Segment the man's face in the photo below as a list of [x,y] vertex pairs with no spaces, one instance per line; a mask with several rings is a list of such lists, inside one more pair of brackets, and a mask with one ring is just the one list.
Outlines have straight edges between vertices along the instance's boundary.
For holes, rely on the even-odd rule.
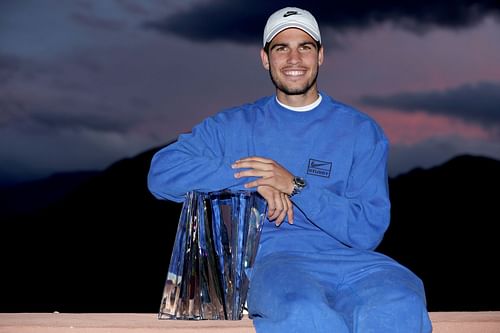
[[300,29],[291,28],[283,31],[274,37],[269,46],[269,51],[267,55],[263,50],[261,56],[264,67],[270,71],[271,80],[276,87],[278,94],[293,95],[300,95],[317,94],[316,81],[319,67],[322,63],[323,59],[323,48],[318,50],[316,42],[312,37]]

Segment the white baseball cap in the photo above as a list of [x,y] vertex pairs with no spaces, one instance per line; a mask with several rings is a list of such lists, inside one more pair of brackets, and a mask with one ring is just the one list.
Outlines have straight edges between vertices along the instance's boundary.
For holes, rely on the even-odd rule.
[[306,10],[294,7],[287,7],[274,12],[268,19],[264,29],[263,42],[263,47],[274,38],[277,34],[286,29],[291,28],[298,28],[309,34],[313,39],[321,43],[321,37],[319,28],[316,20],[310,12]]

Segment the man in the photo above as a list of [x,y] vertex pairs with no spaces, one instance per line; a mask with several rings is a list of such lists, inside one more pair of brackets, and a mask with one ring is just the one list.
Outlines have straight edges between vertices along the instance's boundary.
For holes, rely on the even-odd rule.
[[153,157],[149,178],[150,191],[158,198],[182,201],[186,192],[193,190],[208,191],[248,188],[257,190],[268,202],[268,220],[275,223],[265,223],[251,281],[248,299],[249,312],[258,333],[288,332],[383,333],[416,333],[431,332],[431,325],[426,308],[423,284],[413,273],[390,258],[374,251],[389,225],[390,206],[387,181],[387,160],[388,142],[382,130],[370,117],[318,91],[317,75],[324,58],[320,32],[315,18],[306,10],[288,7],[280,10],[270,16],[265,27],[261,57],[264,68],[268,70],[276,89],[276,94],[245,105],[229,109],[210,117],[195,127],[191,133],[180,136],[177,142],[162,149]]

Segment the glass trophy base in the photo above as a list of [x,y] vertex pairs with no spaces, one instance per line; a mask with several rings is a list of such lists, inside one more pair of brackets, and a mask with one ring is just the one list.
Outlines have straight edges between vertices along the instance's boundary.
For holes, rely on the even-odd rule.
[[263,224],[265,218],[266,202],[256,191],[222,191],[209,193],[195,192],[188,192],[181,213],[158,317],[162,319],[203,320],[207,319],[220,320],[238,320],[242,318],[249,282],[249,275],[256,256]]

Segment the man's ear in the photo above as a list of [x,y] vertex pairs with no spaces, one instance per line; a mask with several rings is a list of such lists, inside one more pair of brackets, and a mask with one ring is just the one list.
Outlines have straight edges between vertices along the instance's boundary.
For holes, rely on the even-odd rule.
[[265,50],[263,49],[261,49],[260,54],[263,67],[267,70],[269,70],[269,58]]
[[322,45],[318,51],[318,63],[320,66],[323,62],[324,58],[324,49]]

